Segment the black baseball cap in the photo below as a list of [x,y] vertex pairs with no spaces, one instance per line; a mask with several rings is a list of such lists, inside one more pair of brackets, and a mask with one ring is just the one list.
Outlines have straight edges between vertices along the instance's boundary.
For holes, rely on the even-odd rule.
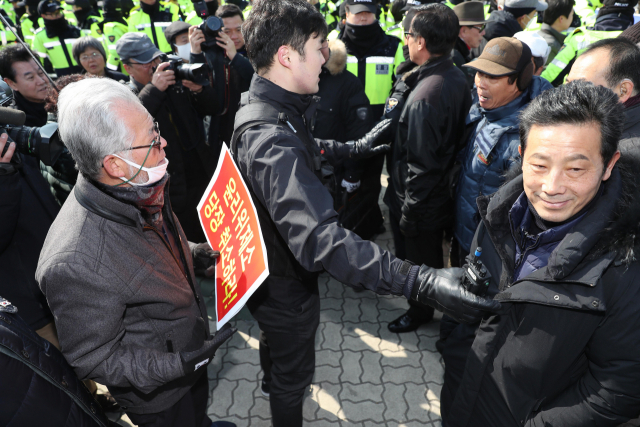
[[355,14],[363,12],[377,13],[377,6],[374,0],[347,0],[346,3],[349,9],[350,13]]
[[38,5],[38,13],[41,15],[45,13],[51,13],[56,11],[62,9],[61,3],[56,0],[42,0]]
[[402,11],[407,11],[416,7],[435,2],[432,0],[407,0],[406,4],[403,8]]
[[80,7],[84,9],[88,9],[91,8],[91,4],[90,4],[89,0],[65,0],[66,4],[70,5],[74,5]]

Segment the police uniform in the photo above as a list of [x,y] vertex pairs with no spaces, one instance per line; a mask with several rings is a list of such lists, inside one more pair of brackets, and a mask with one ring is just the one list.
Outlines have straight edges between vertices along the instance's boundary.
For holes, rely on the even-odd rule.
[[28,45],[32,46],[35,35],[35,31],[39,28],[44,27],[44,22],[43,18],[39,17],[34,21],[38,24],[34,26],[34,22],[29,15],[25,13],[20,19],[20,25],[24,40]]
[[[15,43],[16,38],[13,32],[9,29],[5,27],[4,23],[0,21],[0,45],[3,47],[7,46],[8,44]],[[13,20],[6,16],[5,17],[10,25],[14,25]],[[14,27],[14,31],[17,32],[17,28]],[[4,10],[2,12],[4,15]]]
[[169,26],[172,22],[179,20],[179,7],[174,4],[160,1],[156,3],[159,9],[155,14],[153,19],[139,7],[134,8],[129,16],[128,23],[129,32],[143,32],[148,35],[156,47],[165,53],[172,53],[172,48],[166,40],[163,33],[164,29]]
[[566,75],[568,74],[575,59],[585,51],[589,45],[600,40],[617,37],[623,31],[596,31],[582,27],[573,31],[573,33],[566,38],[563,46],[556,56],[547,66],[540,76],[552,83],[553,86],[558,86],[562,84]]
[[116,43],[124,34],[128,32],[128,27],[120,22],[114,22],[103,23],[102,27],[103,39],[103,44],[108,56],[106,67],[111,70],[116,71],[120,69],[124,72],[124,67],[121,67],[121,61],[116,50]]
[[[72,47],[74,42],[82,35],[80,29],[65,22],[63,17],[58,19],[44,22],[45,26],[35,31],[32,48],[40,57],[44,65],[45,60],[49,60],[54,71],[58,77],[70,74],[82,72],[82,67],[78,65],[72,55]],[[42,14],[46,13],[50,13],[61,10],[63,8],[57,0],[47,0],[40,3],[38,7],[38,13]],[[47,23],[52,24],[52,23],[61,24],[59,28],[47,27]]]

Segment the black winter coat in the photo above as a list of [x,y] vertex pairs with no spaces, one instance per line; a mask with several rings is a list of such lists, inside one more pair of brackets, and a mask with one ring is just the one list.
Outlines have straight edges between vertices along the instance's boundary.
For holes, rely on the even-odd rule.
[[[362,240],[355,234],[338,226],[332,198],[320,180],[314,160],[324,149],[324,156],[331,164],[337,164],[350,154],[348,147],[336,141],[313,139],[310,129],[310,123],[317,107],[317,98],[290,92],[255,74],[248,94],[250,102],[266,102],[288,117],[286,123],[258,125],[249,129],[239,137],[235,155],[238,166],[244,176],[260,215],[260,221],[268,256],[270,275],[267,280],[250,300],[249,306],[269,301],[282,307],[292,308],[309,297],[310,293],[317,293],[317,282],[304,282],[309,273],[318,273],[325,270],[338,280],[351,285],[376,291],[381,294],[401,294],[408,271],[405,263],[373,243]],[[288,123],[296,129],[295,135],[290,129]]]
[[49,186],[41,174],[39,162],[33,157],[16,154],[22,158],[23,169],[13,174],[0,176],[0,269],[2,276],[0,280],[0,295],[20,307],[20,314],[32,329],[39,329],[54,320],[46,300],[39,288],[35,276],[39,255],[50,227],[60,208],[50,192]]
[[[482,260],[492,275],[489,294],[503,303],[503,313],[486,317],[476,328],[459,325],[445,338],[443,356],[447,370],[459,370],[457,375],[445,375],[443,394],[454,392],[455,399],[443,414],[447,427],[471,426],[530,427],[553,426],[615,426],[640,415],[640,288],[638,284],[640,264],[636,259],[640,244],[637,238],[640,232],[640,180],[637,174],[640,164],[638,156],[623,156],[617,164],[600,197],[582,219],[568,233],[549,257],[548,265],[513,283],[515,248],[508,213],[515,201],[523,192],[522,175],[518,175],[492,195],[477,198],[481,220],[472,247],[483,246]],[[450,357],[454,349],[462,350],[466,346],[468,353],[457,360]]]
[[417,222],[420,229],[441,229],[450,225],[453,212],[453,203],[450,192],[449,173],[453,165],[457,152],[462,148],[465,120],[471,106],[471,96],[464,74],[454,66],[453,62],[449,56],[442,56],[431,61],[404,75],[403,79],[407,85],[414,88],[406,101],[399,121],[394,145],[393,164],[390,170],[394,188],[404,217],[411,222]]
[[16,315],[0,305],[0,375],[3,379],[0,383],[0,425],[7,427],[20,427],[45,425],[51,427],[100,427],[115,426],[106,418],[98,404],[91,396],[65,359],[61,352],[30,329],[18,314],[22,314],[22,306]]

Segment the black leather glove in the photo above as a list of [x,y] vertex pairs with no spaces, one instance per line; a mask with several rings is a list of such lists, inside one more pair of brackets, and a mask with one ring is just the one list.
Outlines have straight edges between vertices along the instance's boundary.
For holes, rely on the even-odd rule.
[[451,268],[437,269],[422,265],[419,270],[413,286],[410,299],[419,303],[430,306],[439,310],[461,323],[473,324],[479,322],[487,312],[498,312],[501,308],[499,301],[489,300],[471,293],[463,286],[464,270],[460,268]]
[[402,215],[399,226],[401,232],[404,236],[409,238],[418,236],[419,232],[417,222],[408,220],[404,215]]
[[220,255],[219,251],[214,251],[208,243],[201,243],[196,246],[193,252],[194,270],[196,275],[201,276],[210,277],[214,275],[215,271],[216,259]]
[[204,366],[207,366],[212,360],[218,348],[238,330],[236,328],[232,328],[228,322],[214,335],[209,337],[199,349],[192,351],[180,351],[180,357],[182,362],[184,374],[187,375]]
[[350,157],[358,159],[368,158],[380,154],[385,153],[391,149],[389,144],[378,145],[381,143],[390,139],[389,135],[391,123],[391,119],[385,119],[379,123],[369,132],[361,138],[355,141],[350,141],[346,143],[350,149]]

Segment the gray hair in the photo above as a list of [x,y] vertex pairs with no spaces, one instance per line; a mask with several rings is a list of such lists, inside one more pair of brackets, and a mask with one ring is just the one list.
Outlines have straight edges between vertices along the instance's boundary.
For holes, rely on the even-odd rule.
[[89,48],[93,48],[97,50],[103,57],[106,63],[107,57],[104,48],[101,42],[94,38],[90,36],[85,36],[80,38],[75,41],[72,47],[72,54],[76,62],[80,65],[80,56]]
[[[102,163],[105,156],[123,151],[131,147],[134,141],[135,134],[125,124],[121,111],[123,107],[128,107],[139,111],[149,117],[149,114],[138,99],[127,86],[107,78],[93,78],[82,80],[68,85],[60,92],[58,100],[58,123],[60,136],[76,163],[76,167],[84,176],[97,180],[102,176]],[[125,152],[125,158],[131,158],[129,152]]]

